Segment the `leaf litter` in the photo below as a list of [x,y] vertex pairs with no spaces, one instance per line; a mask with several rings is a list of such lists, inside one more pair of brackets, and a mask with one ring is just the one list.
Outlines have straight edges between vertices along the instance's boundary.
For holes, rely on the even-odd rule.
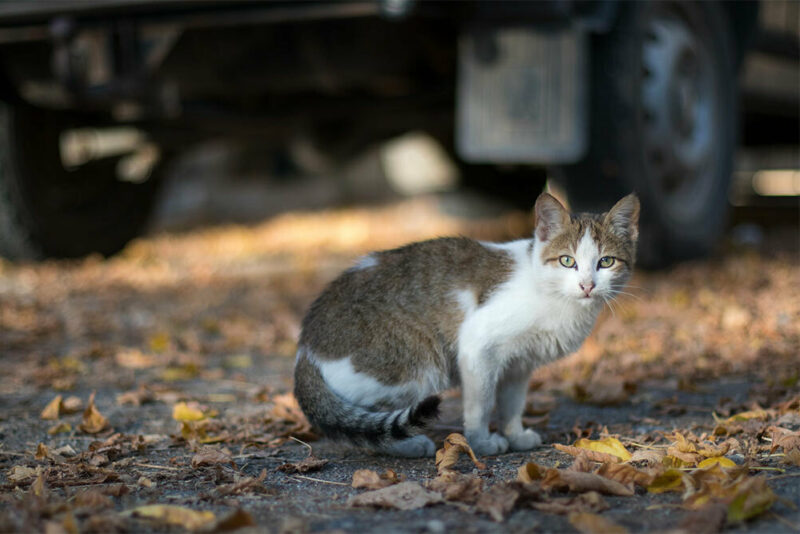
[[[489,239],[523,236],[529,224],[523,215],[475,224],[445,220],[415,203],[382,210],[287,216],[251,229],[234,228],[138,242],[122,255],[107,261],[89,258],[72,264],[13,265],[0,262],[0,342],[11,355],[2,393],[39,392],[32,417],[44,423],[22,446],[7,438],[0,447],[3,491],[0,497],[0,517],[19,530],[109,531],[135,528],[131,521],[167,525],[172,513],[155,508],[148,519],[119,514],[133,496],[144,505],[185,507],[205,518],[203,530],[258,523],[239,506],[254,496],[277,500],[276,484],[299,484],[292,476],[317,469],[327,473],[349,464],[336,457],[286,456],[292,437],[311,443],[317,437],[283,381],[252,385],[253,377],[264,377],[263,356],[291,359],[303,310],[328,279],[360,253],[430,236],[458,233]],[[538,450],[525,460],[471,458],[466,440],[448,437],[426,470],[384,466],[346,479],[354,498],[389,489],[369,507],[421,502],[501,522],[527,508],[564,517],[577,529],[615,528],[604,512],[651,504],[681,507],[675,524],[688,532],[715,532],[743,522],[760,521],[789,506],[773,487],[772,477],[797,474],[800,415],[796,361],[800,335],[795,256],[762,257],[739,253],[723,255],[716,263],[689,264],[661,274],[637,274],[632,284],[641,300],[621,299],[577,354],[535,373],[524,420],[539,427],[555,448]],[[575,425],[577,442],[564,438],[569,428],[551,416],[565,405],[646,409],[652,384],[676,391],[674,396],[652,403],[653,409],[630,417],[635,426],[604,428],[602,419]],[[743,375],[755,385],[744,398],[720,399],[717,406],[693,406],[682,399],[685,392],[702,392],[706,382]],[[209,489],[173,502],[168,491],[188,484]],[[110,410],[87,393],[96,388],[102,399],[116,398],[118,408]],[[12,436],[12,416],[0,417],[5,436]]]

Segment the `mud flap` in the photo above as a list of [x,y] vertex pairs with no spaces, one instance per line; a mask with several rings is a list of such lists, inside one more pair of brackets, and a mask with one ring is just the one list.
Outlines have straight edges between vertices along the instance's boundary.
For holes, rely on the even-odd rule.
[[464,30],[459,41],[459,75],[457,93],[456,143],[458,154],[466,161],[476,163],[515,163],[564,164],[577,162],[586,153],[588,138],[588,41],[585,31],[577,28],[563,28],[552,30],[517,26],[510,28],[481,28]]

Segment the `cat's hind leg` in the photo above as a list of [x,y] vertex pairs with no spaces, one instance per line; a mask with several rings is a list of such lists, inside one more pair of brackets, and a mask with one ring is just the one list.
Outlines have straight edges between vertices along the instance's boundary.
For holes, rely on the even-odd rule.
[[431,439],[424,435],[418,435],[407,438],[391,441],[377,446],[376,450],[385,454],[401,457],[413,458],[434,456],[436,448],[434,443]]

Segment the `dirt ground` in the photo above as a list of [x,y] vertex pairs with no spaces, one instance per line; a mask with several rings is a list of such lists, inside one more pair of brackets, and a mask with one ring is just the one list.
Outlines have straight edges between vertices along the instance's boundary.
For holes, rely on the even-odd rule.
[[[578,353],[533,375],[525,419],[543,435],[546,444],[536,451],[483,458],[479,467],[464,455],[448,470],[430,459],[410,460],[382,457],[317,438],[289,395],[295,343],[304,310],[324,285],[366,251],[439,235],[460,234],[503,241],[529,232],[527,215],[517,212],[489,219],[461,219],[442,214],[437,198],[420,198],[378,207],[285,214],[251,226],[228,226],[159,235],[135,242],[116,258],[33,264],[0,264],[0,532],[218,531],[239,528],[262,532],[794,532],[800,530],[800,282],[797,227],[770,229],[760,248],[727,243],[711,259],[656,273],[637,273],[627,296],[605,312],[593,334]],[[460,432],[458,392],[447,393],[442,417],[431,431],[440,447],[448,434]],[[394,493],[383,498],[383,507],[354,505],[354,497],[403,487],[431,502],[419,507]],[[379,490],[351,487],[356,470],[369,469],[406,483]]]

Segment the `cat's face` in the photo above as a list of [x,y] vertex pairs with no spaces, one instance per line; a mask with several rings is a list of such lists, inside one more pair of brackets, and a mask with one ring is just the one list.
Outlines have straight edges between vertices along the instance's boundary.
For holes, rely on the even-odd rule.
[[622,289],[632,273],[638,232],[639,201],[635,195],[629,195],[620,200],[609,212],[602,214],[583,214],[572,217],[555,198],[543,192],[537,201],[535,210],[537,218],[535,236],[540,243],[538,260],[542,267],[540,271],[545,287],[551,294],[576,301],[584,305],[610,300]]

